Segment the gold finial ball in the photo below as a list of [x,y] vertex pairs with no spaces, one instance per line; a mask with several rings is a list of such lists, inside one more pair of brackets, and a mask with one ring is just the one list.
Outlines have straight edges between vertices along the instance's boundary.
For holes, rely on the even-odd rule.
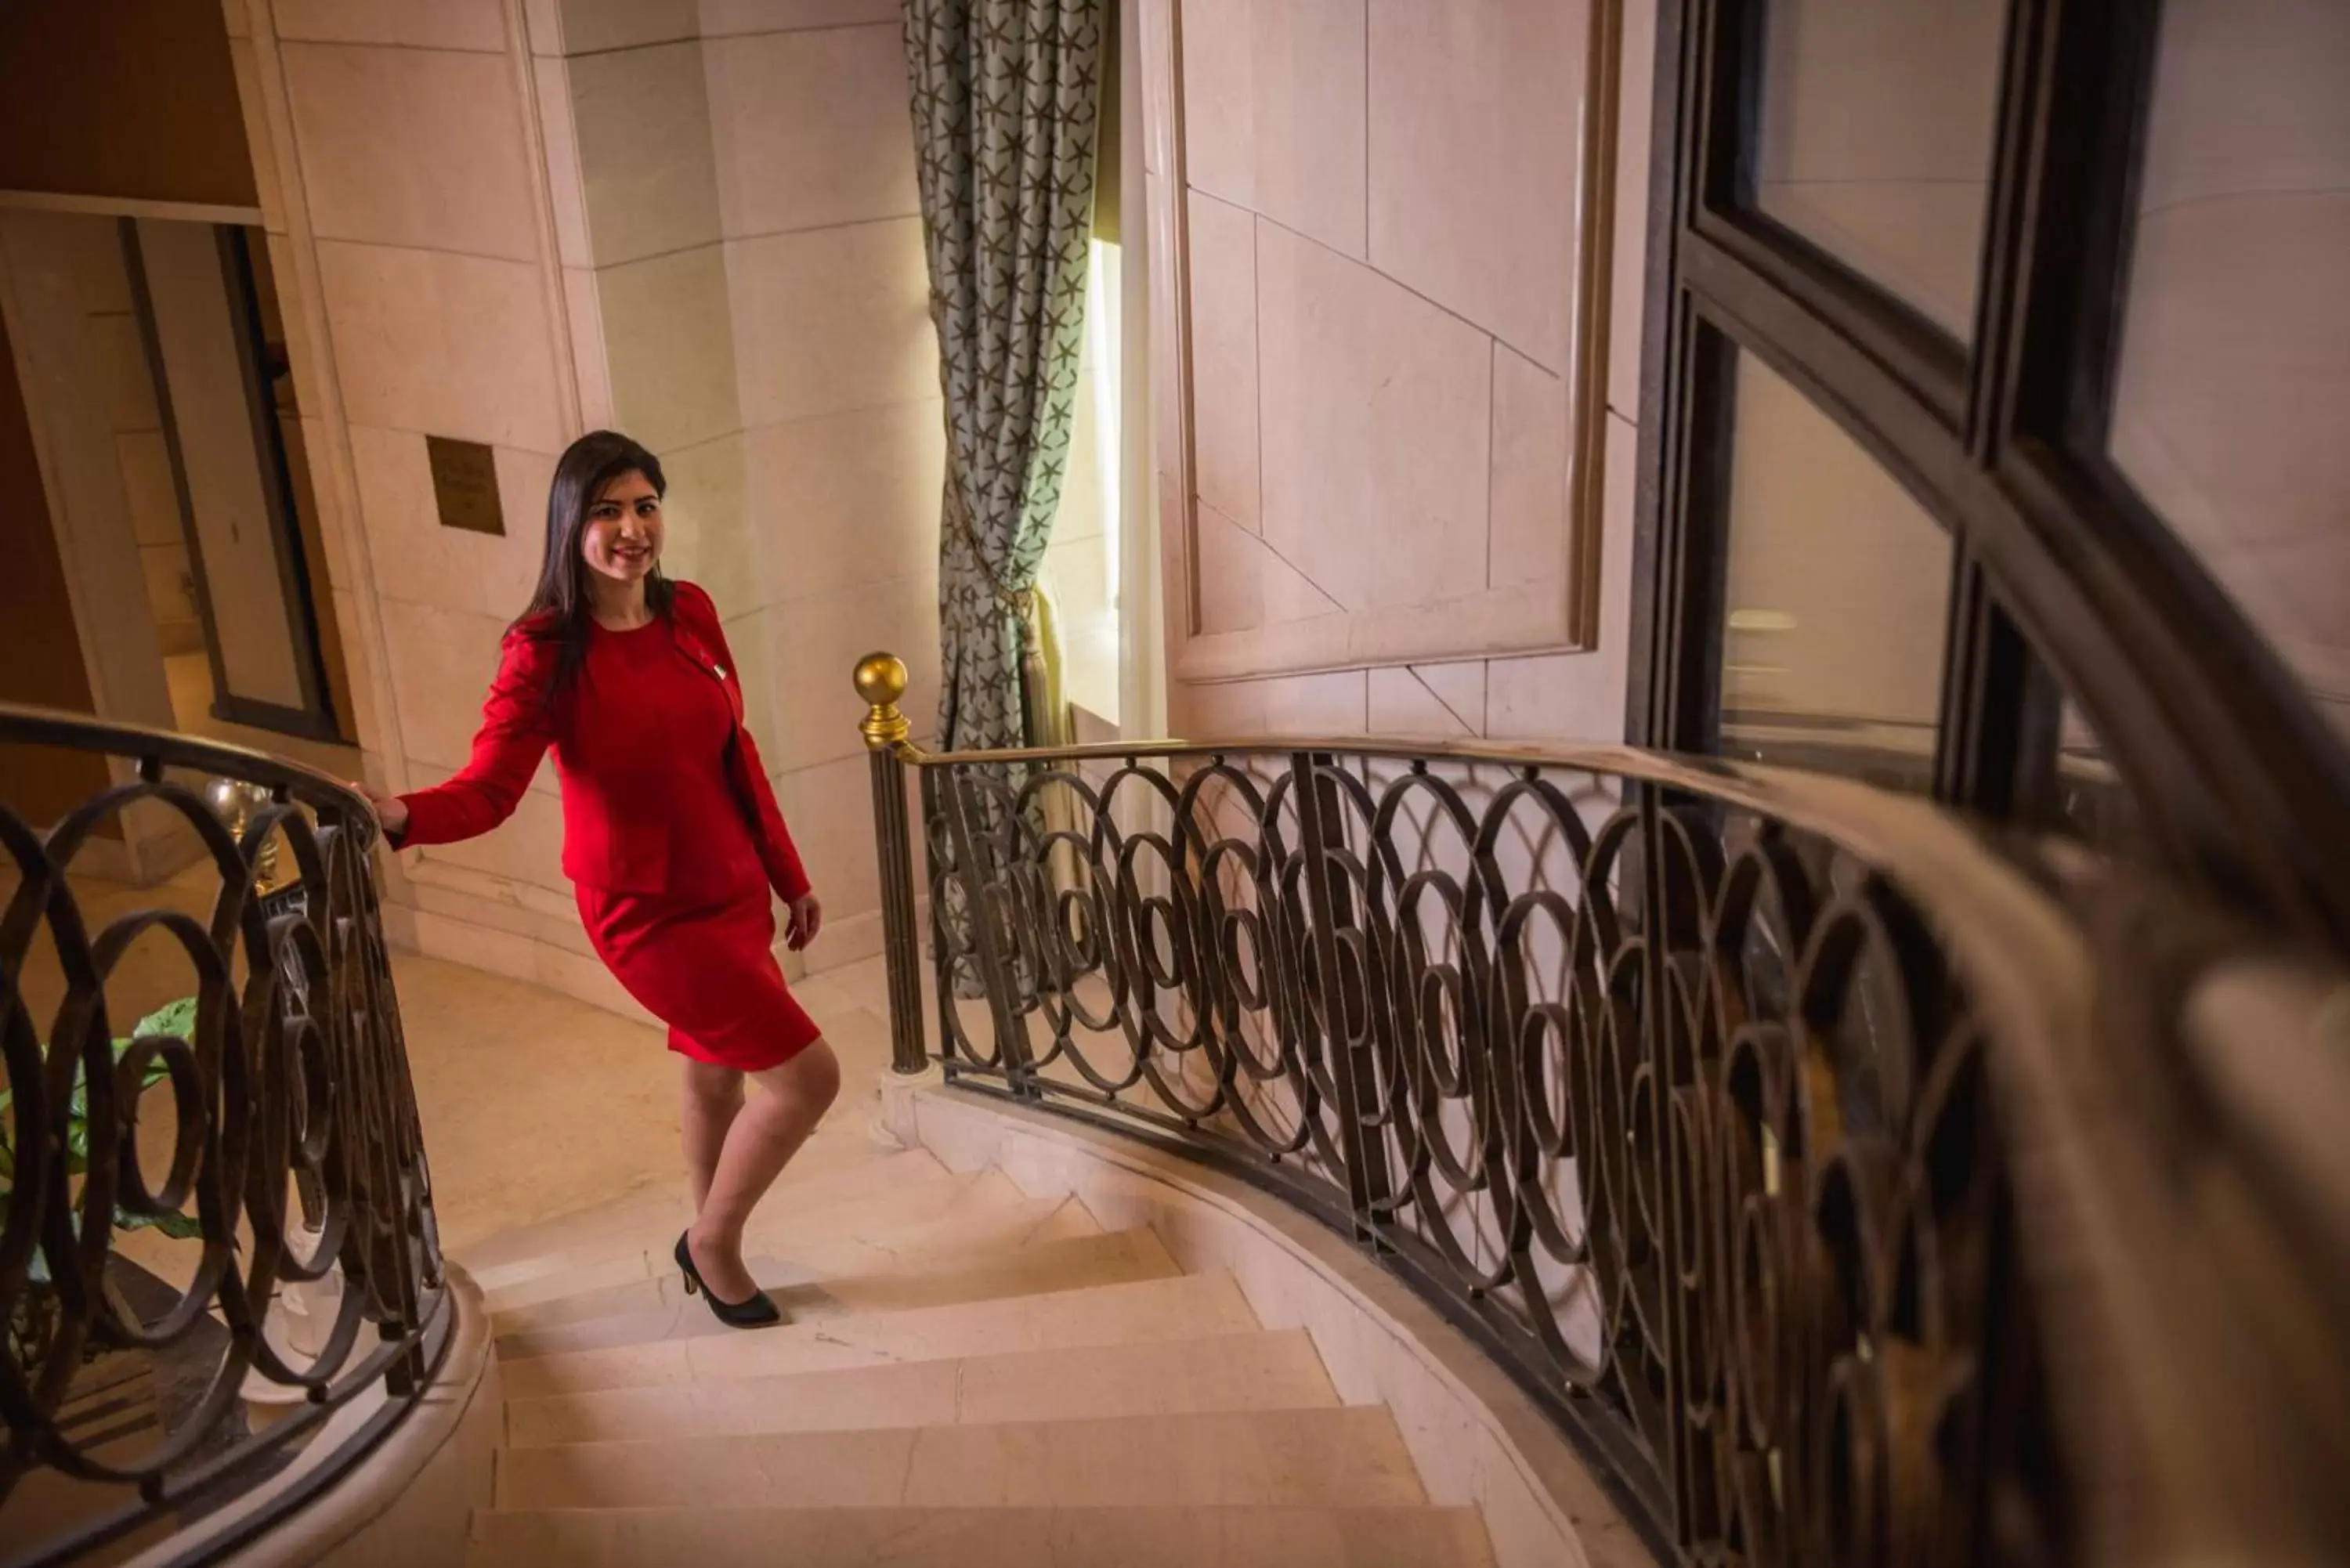
[[241,834],[251,816],[268,806],[272,799],[266,788],[243,781],[227,777],[214,777],[208,782],[203,792],[206,801],[233,833]]
[[860,697],[875,709],[894,706],[907,690],[908,672],[904,662],[895,655],[886,652],[874,652],[864,657],[856,665],[853,677],[854,686]]

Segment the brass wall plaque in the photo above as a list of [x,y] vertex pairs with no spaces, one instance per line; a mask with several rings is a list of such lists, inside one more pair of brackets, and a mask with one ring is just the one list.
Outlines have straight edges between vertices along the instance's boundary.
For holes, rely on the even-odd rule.
[[444,526],[498,536],[505,534],[493,449],[487,444],[428,435],[428,452],[440,522]]

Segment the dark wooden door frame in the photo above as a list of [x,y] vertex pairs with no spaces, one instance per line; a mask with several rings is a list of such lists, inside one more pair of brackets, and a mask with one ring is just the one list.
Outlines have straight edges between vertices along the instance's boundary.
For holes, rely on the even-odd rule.
[[150,377],[152,380],[212,679],[213,716],[240,725],[333,743],[344,740],[332,701],[310,582],[310,570],[295,511],[293,479],[261,359],[264,341],[247,231],[233,225],[212,226],[232,311],[241,389],[249,412],[279,582],[303,703],[297,708],[234,692],[229,681],[167,375],[146,280],[146,267],[136,219],[124,217],[116,224]]
[[2086,715],[2125,784],[2149,852],[2168,867],[2338,949],[2350,939],[2350,756],[2295,678],[2105,453],[2160,5],[2145,0],[2011,0],[1973,341],[1962,346],[1794,234],[1757,214],[1750,200],[1763,0],[1660,0],[1645,315],[1629,734],[1636,742],[1706,753],[1720,750],[1720,664],[1733,360],[1743,349],[1787,379],[1903,484],[1952,536],[1954,560],[1934,793],[1951,805],[2029,826],[2051,826],[2058,716],[2067,697]]

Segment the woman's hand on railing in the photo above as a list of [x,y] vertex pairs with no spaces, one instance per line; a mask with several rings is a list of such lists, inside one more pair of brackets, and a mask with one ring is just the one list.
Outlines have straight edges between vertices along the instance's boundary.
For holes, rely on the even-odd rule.
[[400,798],[361,781],[354,781],[351,786],[365,795],[374,807],[380,821],[387,836],[395,839],[404,833],[409,824],[410,811]]

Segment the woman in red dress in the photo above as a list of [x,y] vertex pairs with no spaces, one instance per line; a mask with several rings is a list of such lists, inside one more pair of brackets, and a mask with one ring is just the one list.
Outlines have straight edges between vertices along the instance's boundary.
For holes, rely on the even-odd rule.
[[[697,1215],[675,1249],[689,1291],[702,1290],[720,1320],[739,1327],[780,1322],[780,1313],[744,1268],[741,1240],[751,1211],[837,1095],[839,1066],[816,1025],[790,995],[775,956],[772,892],[789,910],[787,939],[795,950],[816,937],[822,917],[743,718],[743,693],[714,606],[700,587],[661,575],[663,473],[654,455],[627,437],[599,431],[577,440],[560,459],[551,490],[543,569],[530,606],[510,629],[467,767],[442,785],[396,798],[370,790],[394,847],[454,843],[488,832],[511,815],[550,746],[556,756],[565,815],[564,866],[594,950],[633,997],[669,1026],[669,1047],[683,1059],[683,1146]],[[746,1077],[765,1092],[745,1104]]]

